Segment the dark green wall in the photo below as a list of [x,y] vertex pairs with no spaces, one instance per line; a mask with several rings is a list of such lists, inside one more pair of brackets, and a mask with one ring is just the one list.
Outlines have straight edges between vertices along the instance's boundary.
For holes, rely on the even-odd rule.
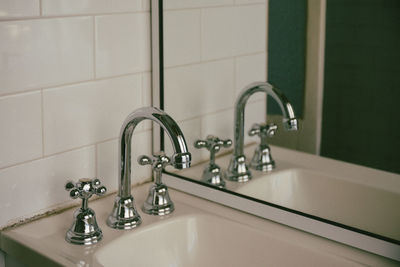
[[[306,31],[307,9],[307,0],[269,0],[268,31],[268,81],[273,85],[283,91],[293,106],[297,116],[302,117],[304,101],[305,71]],[[277,114],[281,114],[278,105],[273,101],[268,101],[268,113]]]
[[325,74],[321,155],[389,171],[400,173],[400,0],[327,0]]

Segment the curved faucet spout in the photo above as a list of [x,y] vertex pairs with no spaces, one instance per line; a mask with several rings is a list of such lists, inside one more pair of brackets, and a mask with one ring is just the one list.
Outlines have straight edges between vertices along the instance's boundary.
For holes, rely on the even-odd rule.
[[106,222],[110,227],[120,229],[129,229],[135,227],[140,224],[141,220],[135,209],[131,192],[131,145],[133,132],[137,125],[143,120],[148,119],[158,123],[165,131],[170,138],[174,150],[174,154],[172,158],[172,163],[175,168],[181,169],[190,167],[191,155],[188,151],[186,142],[182,132],[177,124],[168,114],[161,110],[153,107],[146,107],[135,110],[127,117],[122,126],[119,139],[119,184],[118,195],[115,202],[113,211]]
[[283,115],[283,120],[286,130],[297,130],[298,124],[292,106],[284,94],[278,89],[266,82],[256,82],[251,84],[242,90],[237,99],[235,104],[234,125],[234,153],[228,168],[227,178],[230,180],[242,182],[248,181],[251,177],[251,174],[246,164],[243,151],[244,143],[244,116],[245,106],[250,96],[257,92],[264,92],[267,96],[270,95],[279,105]]
[[284,94],[278,89],[274,87],[270,84],[266,82],[256,82],[249,85],[243,89],[237,98],[235,105],[235,115],[234,120],[235,124],[234,135],[234,154],[238,156],[243,154],[244,136],[244,112],[246,103],[250,96],[257,92],[264,92],[269,95],[279,104],[283,117],[283,121],[284,125],[287,130],[297,130],[297,120],[295,116],[293,108]]

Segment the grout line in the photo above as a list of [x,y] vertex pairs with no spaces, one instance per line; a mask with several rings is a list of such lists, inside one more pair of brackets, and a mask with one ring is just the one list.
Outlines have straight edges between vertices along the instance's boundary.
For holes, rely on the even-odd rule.
[[232,92],[235,97],[236,99],[237,97],[237,92],[238,94],[237,89],[237,57],[234,57],[233,64],[233,92]]
[[[233,105],[232,107],[229,107],[203,114],[187,118],[178,121],[179,123],[182,122],[186,122],[191,120],[198,119],[211,115],[213,115],[224,112],[229,110],[234,109]],[[249,104],[259,103],[264,101],[264,99],[255,99],[253,100],[249,100],[248,103]]]
[[167,9],[169,8],[164,8],[164,12],[169,11],[184,11],[202,9],[223,8],[233,7],[244,6],[258,6],[267,4],[264,2],[258,2],[260,3],[240,3],[226,4],[203,6],[194,7],[180,8],[175,8]]
[[79,17],[98,16],[119,15],[140,14],[146,14],[150,12],[148,11],[138,10],[140,11],[124,12],[118,12],[92,13],[72,14],[49,15],[35,16],[18,17],[0,18],[0,22],[21,21],[33,20],[54,19],[70,18]]
[[109,80],[119,78],[136,75],[139,75],[143,73],[147,73],[150,71],[146,70],[141,71],[137,72],[122,74],[111,76],[101,77],[93,79],[83,80],[80,81],[61,84],[52,85],[39,88],[35,88],[24,90],[23,90],[16,92],[12,92],[1,94],[0,93],[0,98],[2,97],[19,95],[20,94],[32,92],[36,91],[52,89],[69,86],[77,85],[85,83],[101,81]]
[[39,14],[42,18],[43,14],[43,5],[42,0],[39,0]]
[[203,39],[204,39],[203,32],[204,27],[203,26],[203,19],[204,21],[203,16],[204,15],[203,12],[204,12],[203,9],[200,9],[200,61],[203,61],[203,53],[204,55],[203,48],[204,48]]
[[96,36],[97,36],[96,29],[96,16],[93,16],[92,23],[93,21],[93,29],[92,27],[93,33],[93,76],[95,80],[97,78],[96,67],[96,53],[97,55],[96,48],[96,41],[97,43]]
[[[112,137],[114,138],[110,138],[106,139],[93,143],[72,148],[58,152],[50,154],[45,155],[42,157],[38,157],[28,160],[0,167],[1,172],[4,168],[5,169],[22,165],[39,160],[41,160],[49,158],[66,153],[80,150],[86,148],[94,147],[97,145],[105,143],[110,141],[117,140],[118,140],[118,137]],[[151,132],[151,129],[137,129],[134,134],[134,135],[143,133],[147,132]]]
[[43,90],[40,90],[41,94],[41,119],[42,141],[42,159],[45,155],[44,156],[45,151],[45,146],[44,127],[44,99]]
[[254,52],[243,54],[226,57],[216,59],[204,60],[197,62],[192,62],[190,63],[177,65],[165,67],[164,69],[172,69],[182,67],[198,65],[205,63],[210,63],[214,62],[223,61],[230,59],[232,59],[249,56],[257,55],[266,54],[266,51],[256,51],[258,52]]
[[95,167],[94,165],[95,169],[95,178],[98,178],[99,180],[98,173],[98,145],[97,143],[94,147],[95,152],[94,150],[95,156],[94,154],[95,165],[94,163]]

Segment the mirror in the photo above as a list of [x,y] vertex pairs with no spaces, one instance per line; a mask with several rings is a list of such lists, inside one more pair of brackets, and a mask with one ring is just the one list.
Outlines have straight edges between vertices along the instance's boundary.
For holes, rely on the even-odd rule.
[[[183,190],[196,194],[201,191],[207,192],[207,198],[268,218],[276,209],[296,215],[296,224],[284,223],[317,234],[322,234],[307,227],[300,227],[299,221],[310,219],[307,223],[321,222],[339,231],[343,230],[344,238],[325,236],[354,246],[348,238],[354,233],[358,243],[363,243],[364,236],[378,240],[398,252],[400,248],[399,230],[400,216],[397,208],[390,209],[382,218],[391,212],[395,226],[390,230],[378,228],[368,223],[368,208],[379,210],[381,205],[398,206],[400,202],[400,174],[397,152],[400,145],[395,129],[399,127],[397,123],[379,123],[379,127],[367,127],[374,123],[369,121],[371,117],[363,107],[375,107],[376,95],[361,89],[368,87],[374,92],[383,76],[390,80],[385,83],[388,87],[377,95],[389,104],[378,102],[382,113],[373,117],[382,122],[384,114],[396,112],[392,94],[399,94],[400,90],[394,90],[400,83],[394,74],[398,72],[398,67],[387,53],[382,59],[376,49],[372,59],[367,60],[369,51],[363,39],[372,31],[368,13],[378,7],[360,2],[361,7],[333,1],[328,3],[328,10],[324,0],[295,1],[302,9],[295,9],[294,1],[236,0],[170,0],[152,2],[158,4],[161,34],[152,38],[160,38],[158,44],[153,50],[153,56],[160,52],[160,61],[152,64],[157,68],[153,80],[153,101],[178,121],[192,152],[194,168],[172,174],[168,169],[166,173],[176,178],[173,183],[182,183]],[[287,133],[281,123],[282,117],[279,112],[266,115],[266,105],[273,106],[263,93],[255,93],[248,101],[245,111],[245,133],[244,142],[253,151],[260,138],[248,136],[247,132],[254,123],[273,122],[277,124],[278,130],[275,136],[267,141],[272,145],[272,153],[276,158],[276,169],[270,173],[282,173],[287,169],[296,169],[298,161],[326,164],[316,154],[393,172],[387,173],[355,167],[360,184],[366,176],[386,175],[395,188],[380,187],[384,202],[366,204],[365,217],[340,214],[340,208],[335,216],[324,210],[301,206],[296,201],[284,203],[262,197],[254,191],[257,186],[245,187],[245,183],[226,181],[226,188],[220,188],[202,182],[202,172],[210,157],[209,150],[195,148],[194,143],[199,139],[204,140],[209,133],[222,139],[234,139],[234,107],[236,98],[244,87],[253,82],[267,80],[277,86],[281,83],[286,88],[281,88],[290,100],[292,95],[295,111],[299,116],[300,131]],[[290,23],[290,14],[306,19],[303,50],[292,52],[300,54],[295,58],[306,61],[300,64],[291,63],[291,57],[276,59],[276,55],[270,56],[272,48],[282,48],[284,44],[271,44],[273,23],[288,23],[289,31],[296,33],[299,27]],[[380,16],[387,19],[373,29],[378,32],[385,27],[385,32],[380,35],[388,45],[387,49],[398,57],[399,53],[394,44],[400,44],[399,36],[395,34],[395,15],[399,5],[392,3],[389,9],[388,5],[382,5]],[[288,61],[288,66],[301,67],[294,73],[285,73],[288,77],[303,76],[296,80],[305,82],[299,87],[304,89],[300,95],[290,93],[291,88],[277,76],[276,63],[280,59]],[[383,60],[390,61],[385,73],[377,74],[376,68],[367,71],[373,73],[377,81],[366,86],[369,76],[362,76],[366,64],[382,63]],[[326,181],[322,173],[325,169],[321,167],[318,173],[295,172],[291,177],[314,176],[316,182]],[[172,152],[167,141],[164,148],[163,134],[156,134],[155,144],[168,152]],[[333,193],[327,204],[337,201],[340,207],[346,206],[346,202]],[[230,155],[216,160],[222,170],[227,168]],[[377,134],[378,129],[384,129],[387,138],[375,138],[373,142],[368,134]],[[338,175],[346,175],[345,171],[332,168],[331,173]],[[368,144],[381,154],[368,153]],[[260,181],[263,174],[254,172],[254,180]],[[220,156],[232,152],[227,148],[221,148]],[[351,195],[353,183],[343,185]],[[379,41],[366,40],[381,48]],[[272,16],[272,7],[280,12]],[[279,147],[291,148],[300,152],[287,150]],[[327,194],[320,192],[321,201]],[[293,158],[295,163],[292,167],[289,158]],[[358,29],[360,23],[366,28]],[[294,192],[285,192],[288,196]],[[386,119],[395,118],[389,115]],[[329,161],[332,165],[338,162]]]

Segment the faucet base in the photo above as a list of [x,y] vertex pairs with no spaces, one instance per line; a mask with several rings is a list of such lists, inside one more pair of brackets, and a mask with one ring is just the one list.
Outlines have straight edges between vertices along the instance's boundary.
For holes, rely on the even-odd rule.
[[243,154],[239,156],[232,156],[226,175],[226,178],[231,181],[240,182],[245,182],[249,181],[252,177],[251,173],[246,163],[246,158]]
[[116,197],[116,198],[112,212],[107,220],[107,225],[112,228],[117,229],[131,229],[136,227],[140,225],[142,221],[140,216],[137,211],[134,204],[134,200],[132,196],[126,198]]
[[209,164],[204,170],[203,172],[202,179],[201,181],[205,183],[213,185],[220,188],[225,188],[225,182],[223,179],[223,177],[227,176],[225,174],[218,165],[214,164]]
[[83,211],[81,208],[74,211],[74,222],[70,229],[67,232],[65,237],[66,241],[73,244],[84,245],[91,245],[96,243],[102,239],[102,231],[98,226],[96,221],[95,212],[89,208]]
[[272,171],[275,167],[275,163],[272,157],[270,148],[267,144],[266,146],[261,145],[256,148],[256,149],[250,165],[251,168],[256,170],[265,172]]
[[169,196],[168,189],[166,185],[161,183],[162,184],[154,184],[150,187],[148,196],[142,207],[142,211],[146,213],[146,214],[155,215],[166,215],[172,213],[174,210],[174,205]]

